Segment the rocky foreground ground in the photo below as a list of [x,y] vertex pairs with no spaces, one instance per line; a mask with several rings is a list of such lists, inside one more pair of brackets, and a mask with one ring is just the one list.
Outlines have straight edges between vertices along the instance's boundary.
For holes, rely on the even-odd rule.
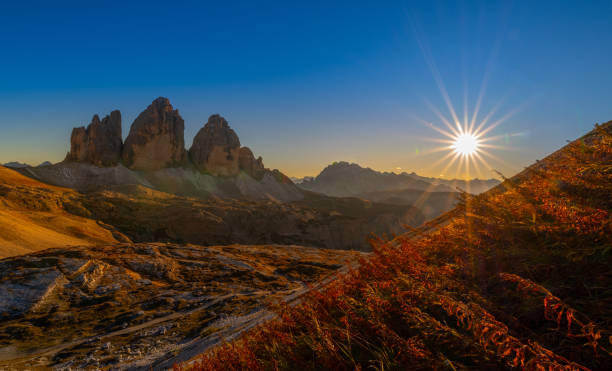
[[114,368],[129,369],[170,367],[176,361],[183,361],[226,338],[231,337],[267,318],[266,304],[295,299],[311,285],[321,281],[341,268],[355,264],[361,253],[290,246],[272,245],[247,246],[241,245],[205,247],[190,245],[151,243],[52,249],[0,261],[0,369],[17,369],[35,367],[51,367],[61,369],[95,369]]

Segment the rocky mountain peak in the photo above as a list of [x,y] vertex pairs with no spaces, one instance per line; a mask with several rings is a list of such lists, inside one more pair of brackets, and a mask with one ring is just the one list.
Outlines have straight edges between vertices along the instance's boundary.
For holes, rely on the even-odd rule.
[[212,114],[196,135],[188,152],[184,147],[184,120],[166,97],[158,97],[134,120],[125,143],[121,139],[121,115],[119,111],[114,111],[102,119],[95,114],[87,127],[74,128],[71,137],[71,148],[66,158],[67,162],[89,163],[101,167],[113,167],[121,162],[131,170],[144,171],[155,171],[167,168],[190,167],[190,162],[198,171],[217,176],[236,176],[242,171],[258,181],[264,180],[265,175],[269,173],[280,183],[291,183],[287,177],[278,172],[278,174],[265,168],[261,157],[256,158],[248,147],[242,147],[238,136],[225,118],[218,114]]
[[209,117],[209,118],[206,125],[207,127],[208,125],[209,129],[223,130],[229,130],[233,131],[229,126],[228,122],[225,118],[218,114],[214,114]]
[[157,111],[163,111],[170,112],[174,110],[174,109],[170,102],[168,98],[162,97],[158,97],[152,102],[150,106],[154,107]]
[[216,176],[231,176],[239,174],[239,158],[240,142],[238,137],[234,131],[230,127],[227,121],[221,115],[215,114],[210,116],[207,122],[201,130],[194,136],[193,144],[189,151],[189,155],[191,160],[198,170],[208,172]]
[[114,166],[118,164],[121,158],[121,154],[123,145],[121,133],[121,115],[119,111],[115,110],[108,115],[101,121],[97,114],[93,116],[91,122],[87,127],[79,127],[73,129],[71,137],[71,148],[66,158],[67,161],[82,162],[86,162],[103,167]]
[[137,170],[158,170],[164,168],[182,166],[186,160],[186,152],[184,148],[184,121],[178,111],[174,109],[167,98],[160,97],[156,99],[136,118],[131,127],[130,132],[126,139],[122,158],[127,167]]

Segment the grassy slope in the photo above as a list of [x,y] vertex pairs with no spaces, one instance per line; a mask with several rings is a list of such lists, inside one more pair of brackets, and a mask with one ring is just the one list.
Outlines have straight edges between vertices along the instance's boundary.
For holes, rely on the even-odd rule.
[[0,258],[17,255],[54,247],[81,245],[90,245],[102,243],[113,243],[117,242],[110,231],[100,226],[93,220],[68,213],[66,209],[78,197],[75,191],[44,184],[24,176],[13,170],[0,166]]
[[376,241],[374,257],[363,261],[361,267],[320,293],[315,291],[299,307],[278,307],[279,318],[252,332],[238,341],[204,354],[194,369],[210,370],[245,369],[483,369],[612,369],[612,217],[612,122],[609,122],[483,195],[467,198],[448,214],[454,217],[437,228],[420,234],[412,232],[391,242]]

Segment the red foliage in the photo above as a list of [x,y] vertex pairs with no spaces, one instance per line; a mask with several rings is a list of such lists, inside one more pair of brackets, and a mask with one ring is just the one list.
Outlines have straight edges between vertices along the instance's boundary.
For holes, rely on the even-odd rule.
[[[207,352],[190,368],[195,370],[390,369],[482,369],[569,370],[612,369],[612,334],[609,329],[612,322],[612,139],[611,122],[540,162],[486,194],[474,197],[464,196],[458,208],[445,219],[451,221],[432,232],[422,233],[415,231],[389,242],[372,240],[374,252],[370,258],[362,260],[360,267],[319,291],[312,291],[297,307],[281,306],[276,309],[278,317],[237,340]],[[551,330],[547,324],[554,322],[558,328]]]

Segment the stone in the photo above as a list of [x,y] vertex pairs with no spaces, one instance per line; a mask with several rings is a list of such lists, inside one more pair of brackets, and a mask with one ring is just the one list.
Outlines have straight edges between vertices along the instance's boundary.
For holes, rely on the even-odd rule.
[[199,171],[209,173],[216,176],[234,176],[238,174],[240,170],[239,165],[240,140],[234,131],[230,128],[228,123],[224,118],[217,114],[209,117],[208,121],[200,131],[194,137],[193,144],[189,151],[189,155],[192,162]]
[[70,150],[65,160],[79,162],[85,162],[87,157],[87,147],[88,149],[87,140],[87,132],[85,127],[77,127],[72,130],[70,142],[71,142]]
[[179,167],[185,164],[187,157],[184,145],[184,121],[178,111],[174,109],[167,98],[160,97],[153,101],[134,121],[130,129],[130,133],[126,139],[122,156],[124,164],[129,168],[136,170],[147,170],[151,171],[171,167]]
[[116,110],[107,115],[101,122],[98,115],[94,115],[91,122],[87,128],[83,127],[74,128],[71,137],[71,148],[65,160],[75,162],[84,162],[93,164],[100,167],[109,167],[117,165],[120,161],[123,144],[122,140],[121,123],[121,116],[120,111]]
[[256,160],[250,148],[246,147],[241,147],[239,153],[239,168],[253,178],[258,180],[262,179],[265,173],[265,169],[261,155]]

